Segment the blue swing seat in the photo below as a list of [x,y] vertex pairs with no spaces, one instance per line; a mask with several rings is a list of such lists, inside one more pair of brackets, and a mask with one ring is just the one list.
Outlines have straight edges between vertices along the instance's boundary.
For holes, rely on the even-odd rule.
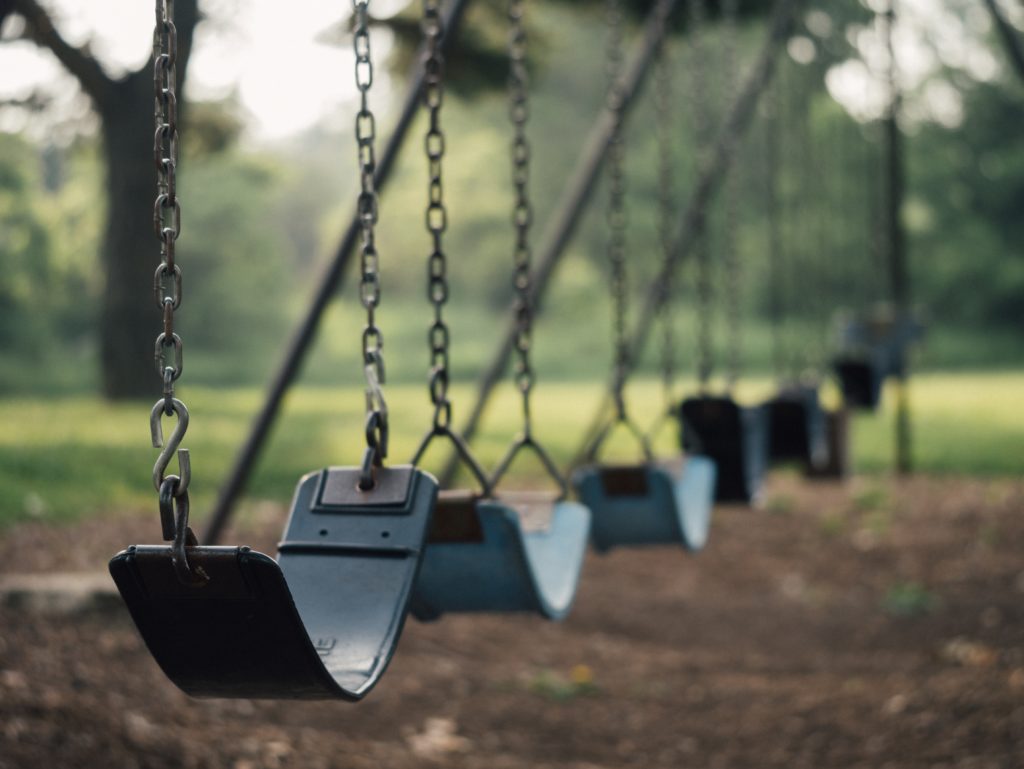
[[679,408],[682,425],[682,444],[684,452],[708,456],[716,463],[715,501],[753,503],[759,499],[763,477],[767,464],[769,433],[767,411],[762,407],[741,407],[728,396],[702,395],[684,400]]
[[446,612],[536,612],[553,621],[565,618],[575,598],[591,523],[590,511],[579,503],[552,500],[551,495],[523,492],[502,494],[499,499],[483,498],[471,492],[443,491],[439,496],[432,529],[414,591],[411,613],[423,622],[436,619]]
[[595,465],[582,468],[573,475],[573,483],[581,500],[592,512],[591,540],[595,549],[601,552],[620,546],[677,543],[691,551],[701,550],[706,543],[710,524],[716,478],[715,462],[706,456],[691,456],[680,462],[627,465]]

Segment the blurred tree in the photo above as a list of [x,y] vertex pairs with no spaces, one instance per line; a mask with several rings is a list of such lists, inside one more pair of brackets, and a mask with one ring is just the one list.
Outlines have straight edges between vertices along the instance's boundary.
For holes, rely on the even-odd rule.
[[[145,396],[155,391],[155,375],[151,362],[156,310],[149,288],[156,259],[156,247],[151,227],[152,201],[155,195],[154,173],[151,160],[153,135],[153,79],[151,62],[119,79],[111,78],[86,46],[74,47],[58,32],[48,11],[35,0],[0,0],[0,22],[13,11],[26,20],[24,36],[50,51],[77,80],[90,99],[101,123],[106,176],[106,222],[100,256],[105,280],[99,321],[101,381],[104,394],[113,399]],[[176,20],[178,35],[177,73],[179,94],[186,76],[195,28],[200,18],[198,0],[178,0]],[[147,249],[153,252],[152,259],[142,258]]]
[[35,209],[35,191],[39,185],[35,151],[18,137],[0,134],[0,219],[5,224],[0,230],[0,340],[0,346],[6,351],[33,357],[41,340],[45,316],[44,308],[48,305],[48,278],[50,270],[50,241],[45,224]]

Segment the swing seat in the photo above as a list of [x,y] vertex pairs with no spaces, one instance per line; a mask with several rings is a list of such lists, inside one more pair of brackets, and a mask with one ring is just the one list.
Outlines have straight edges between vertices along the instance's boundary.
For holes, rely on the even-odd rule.
[[898,319],[889,309],[880,308],[869,319],[847,318],[840,323],[838,336],[840,353],[833,363],[845,404],[853,408],[874,410],[879,405],[883,382],[890,377],[901,377],[905,374],[907,349],[924,336],[925,327],[919,320],[908,317]]
[[410,466],[377,469],[375,488],[365,493],[358,489],[359,468],[332,468],[308,474],[299,481],[277,560],[244,547],[188,547],[189,566],[208,575],[208,582],[199,586],[182,585],[176,575],[169,546],[133,546],[113,557],[109,569],[149,650],[170,680],[193,697],[221,697],[360,700],[372,689],[388,665],[403,627],[437,495],[437,483],[432,477]]
[[637,465],[599,465],[582,468],[574,474],[573,482],[581,501],[592,511],[591,541],[596,551],[605,552],[617,546],[667,544],[680,544],[689,551],[702,550],[707,540],[715,489],[716,469],[714,461],[705,456],[690,456],[683,461],[660,464],[648,463]]
[[682,425],[682,444],[684,452],[703,455],[713,460],[717,468],[715,500],[721,502],[738,502],[749,504],[757,501],[767,463],[769,431],[767,412],[764,407],[741,407],[728,396],[699,396],[684,400],[679,408]]
[[503,494],[499,499],[487,498],[466,491],[445,491],[440,494],[431,533],[415,588],[411,613],[421,621],[435,620],[447,612],[534,612],[554,621],[565,617],[575,598],[591,523],[590,511],[581,504],[565,501],[553,502],[551,495],[524,492]]
[[783,389],[765,404],[768,413],[769,461],[776,463],[799,461],[808,469],[824,465],[828,458],[828,441],[826,431],[826,415],[819,402],[817,388],[798,385]]
[[879,355],[872,356],[842,356],[834,359],[833,366],[845,406],[861,410],[876,410],[880,402],[882,387],[886,375],[884,362]]
[[806,468],[806,475],[811,478],[818,479],[841,479],[849,476],[850,466],[849,443],[849,427],[848,412],[844,409],[824,412],[825,416],[826,452],[825,460],[818,465]]

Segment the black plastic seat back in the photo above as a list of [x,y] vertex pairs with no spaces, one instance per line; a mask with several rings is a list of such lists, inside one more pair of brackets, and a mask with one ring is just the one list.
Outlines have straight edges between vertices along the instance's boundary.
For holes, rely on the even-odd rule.
[[843,401],[847,407],[865,410],[875,410],[879,405],[885,373],[877,360],[869,358],[844,357],[835,359],[833,366],[842,395]]
[[809,468],[824,464],[827,460],[826,416],[820,405],[817,390],[811,387],[796,386],[785,388],[765,404],[769,426],[769,459],[771,463],[798,462]]
[[378,470],[376,488],[369,492],[358,491],[359,468],[334,468],[306,475],[299,483],[277,561],[245,547],[188,548],[190,567],[207,573],[208,583],[197,587],[179,583],[169,547],[134,546],[112,558],[109,569],[142,636],[159,665],[173,682],[191,696],[306,699],[335,698],[359,700],[375,685],[389,663],[406,618],[437,495],[436,480],[410,466]]
[[684,452],[708,456],[716,463],[717,469],[715,501],[751,503],[758,498],[767,461],[769,435],[766,410],[762,407],[741,407],[728,396],[700,396],[683,400],[680,409],[682,428],[682,445]]

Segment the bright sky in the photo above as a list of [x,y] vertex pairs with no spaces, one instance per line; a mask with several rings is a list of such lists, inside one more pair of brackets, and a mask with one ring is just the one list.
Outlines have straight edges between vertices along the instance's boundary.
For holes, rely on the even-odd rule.
[[[192,98],[215,98],[236,92],[244,108],[252,114],[256,136],[276,139],[308,128],[355,96],[350,44],[339,43],[338,25],[350,15],[351,3],[316,0],[289,0],[283,12],[281,3],[268,0],[213,0],[202,3],[209,19],[199,26],[187,87]],[[142,65],[148,57],[152,39],[153,4],[136,0],[43,0],[53,12],[57,27],[72,44],[81,45],[88,42],[108,72],[116,76]],[[6,42],[0,45],[0,99],[24,98],[40,87],[48,93],[67,91],[68,78],[54,58],[27,42]],[[381,17],[398,11],[407,0],[374,0],[374,14]],[[391,43],[385,34],[375,32],[373,40],[375,60],[386,56]],[[384,99],[388,84],[383,75],[375,83],[375,98]]]
[[[202,4],[210,20],[200,26],[187,88],[192,97],[213,98],[235,93],[251,117],[252,136],[258,139],[278,139],[306,129],[334,114],[355,96],[350,45],[338,43],[338,26],[351,12],[347,1],[289,0],[285,13],[279,0],[207,0]],[[941,0],[902,0],[897,54],[904,85],[914,87],[924,83],[921,99],[907,104],[908,117],[957,125],[963,114],[958,91],[941,79],[928,78],[941,64],[964,70],[977,79],[990,79],[1000,71],[996,56],[976,41],[989,29],[990,19],[982,5]],[[88,42],[107,70],[115,75],[140,66],[148,57],[154,13],[150,3],[139,0],[44,0],[64,36],[77,46]],[[0,99],[25,98],[37,89],[58,96],[58,104],[72,101],[77,90],[51,55],[26,42],[4,42],[0,47]],[[831,92],[855,114],[864,117],[880,114],[883,90],[872,86],[872,70],[876,76],[884,71],[886,56],[878,31],[869,27],[853,33],[868,65],[854,60],[834,69],[827,82]],[[408,0],[373,0],[374,15],[385,16],[398,11]],[[391,43],[384,33],[374,32],[374,59],[383,60]],[[389,86],[380,67],[373,98],[384,104]],[[1013,3],[1003,4],[1010,16],[1020,22],[1023,15]],[[789,51],[798,60],[802,54],[799,40]],[[820,13],[816,23],[827,25],[829,19]],[[810,26],[815,23],[813,10],[807,19]],[[951,5],[963,7],[962,14],[950,9]],[[863,0],[870,7],[882,0]],[[0,125],[10,131],[19,126]]]

